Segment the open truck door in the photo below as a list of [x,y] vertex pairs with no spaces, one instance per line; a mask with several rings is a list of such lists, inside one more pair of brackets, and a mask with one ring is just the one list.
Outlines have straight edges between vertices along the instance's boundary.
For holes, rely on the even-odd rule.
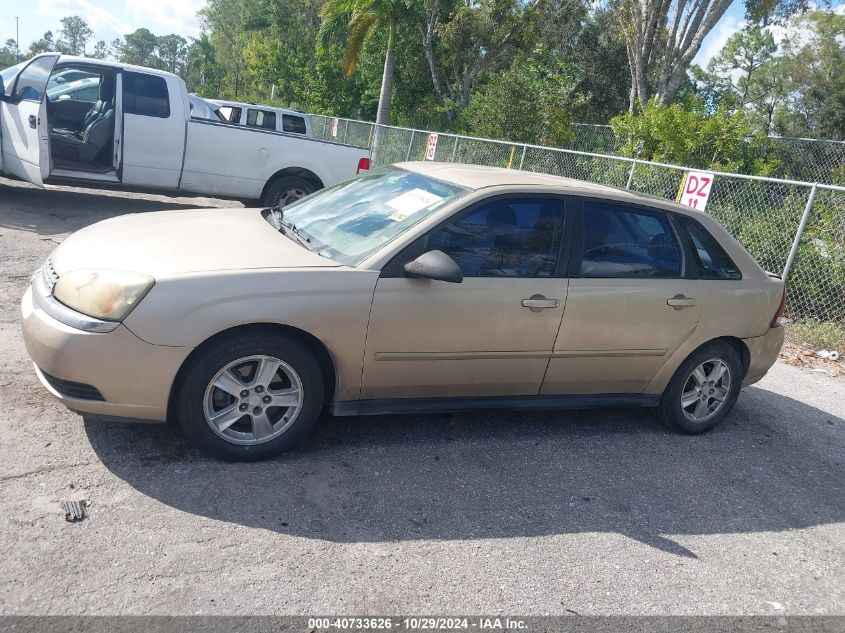
[[4,85],[4,93],[0,102],[0,144],[2,144],[2,167],[4,172],[13,175],[37,185],[41,185],[50,172],[49,130],[46,108],[46,87],[53,68],[59,57],[58,53],[35,56],[8,85]]

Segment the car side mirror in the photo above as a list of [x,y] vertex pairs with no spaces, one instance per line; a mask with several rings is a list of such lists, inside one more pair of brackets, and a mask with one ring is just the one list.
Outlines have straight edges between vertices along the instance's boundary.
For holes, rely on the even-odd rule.
[[445,253],[439,250],[432,250],[422,254],[414,260],[405,264],[404,269],[405,274],[410,277],[423,278],[453,283],[461,283],[463,279],[462,271],[456,261]]

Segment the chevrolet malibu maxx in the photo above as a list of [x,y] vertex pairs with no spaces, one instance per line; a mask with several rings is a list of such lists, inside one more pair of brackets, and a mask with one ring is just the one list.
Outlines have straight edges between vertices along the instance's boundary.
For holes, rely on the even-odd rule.
[[70,409],[95,417],[176,420],[193,443],[227,459],[259,459],[280,453],[312,428],[326,406],[334,415],[348,415],[476,409],[580,408],[594,406],[650,406],[660,421],[684,433],[701,433],[714,427],[727,416],[743,387],[761,379],[775,361],[783,341],[784,282],[766,272],[711,216],[667,201],[576,180],[512,170],[438,163],[401,163],[341,183],[280,209],[174,211],[128,215],[96,223],[66,238],[37,272],[21,303],[26,345],[43,386]]

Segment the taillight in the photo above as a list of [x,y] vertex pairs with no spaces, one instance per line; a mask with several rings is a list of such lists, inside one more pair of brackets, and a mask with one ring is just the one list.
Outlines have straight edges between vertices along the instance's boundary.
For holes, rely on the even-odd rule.
[[781,321],[782,321],[785,310],[786,303],[787,299],[787,292],[785,286],[782,297],[782,298],[778,308],[771,322],[770,327],[774,328],[782,325]]
[[361,173],[362,171],[366,171],[370,169],[370,160],[368,157],[359,159],[356,173]]

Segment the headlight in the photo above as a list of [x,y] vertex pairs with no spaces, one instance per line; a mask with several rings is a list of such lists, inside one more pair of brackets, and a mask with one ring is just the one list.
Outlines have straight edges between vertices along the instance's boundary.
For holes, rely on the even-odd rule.
[[66,306],[89,316],[104,320],[115,321],[122,321],[146,294],[154,284],[154,278],[138,273],[103,270],[76,270],[60,276],[53,290],[54,297]]

